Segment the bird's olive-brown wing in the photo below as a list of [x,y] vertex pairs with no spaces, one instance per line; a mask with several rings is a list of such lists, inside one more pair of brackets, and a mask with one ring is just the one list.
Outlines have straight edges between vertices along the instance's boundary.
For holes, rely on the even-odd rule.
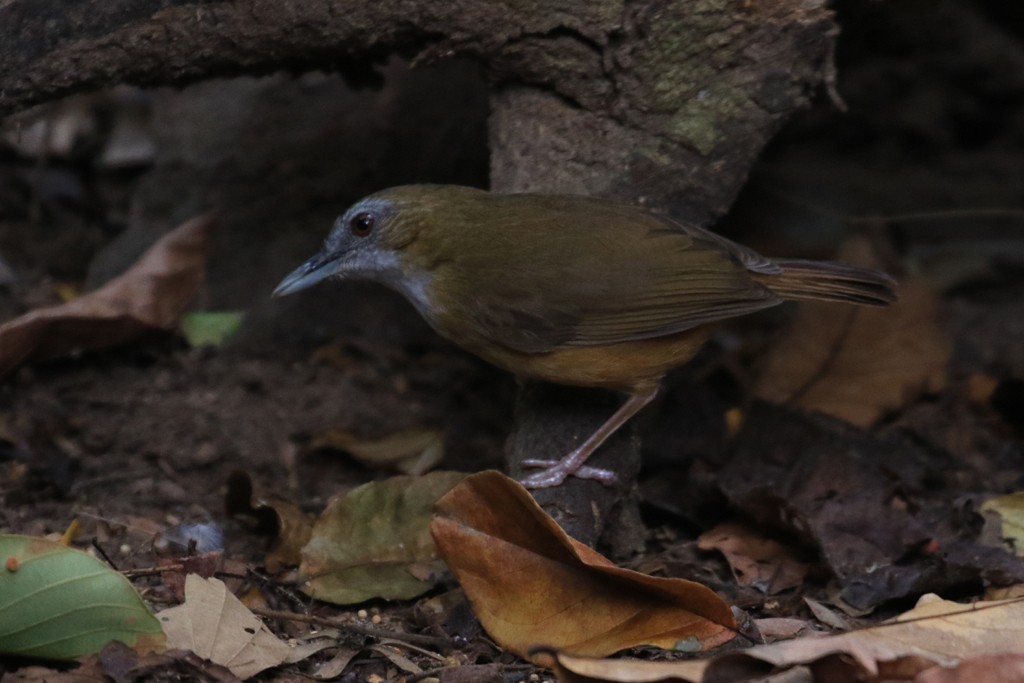
[[779,303],[779,298],[750,278],[750,271],[771,272],[777,267],[769,260],[714,234],[623,205],[581,198],[514,196],[483,224],[463,236],[458,255],[440,269],[437,287],[470,294],[444,302],[449,313],[473,324],[473,335],[524,352],[543,352],[562,346],[611,344],[677,333],[704,323],[752,312]]

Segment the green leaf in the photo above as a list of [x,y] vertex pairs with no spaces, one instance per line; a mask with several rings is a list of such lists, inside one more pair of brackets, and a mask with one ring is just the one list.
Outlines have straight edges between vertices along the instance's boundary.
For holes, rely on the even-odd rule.
[[64,660],[99,651],[108,641],[119,640],[139,650],[163,649],[164,636],[159,623],[149,611],[127,579],[90,555],[41,538],[0,534],[0,653]]
[[439,559],[429,528],[434,503],[467,475],[454,472],[436,472],[422,476],[400,476],[354,488],[345,496],[332,501],[314,527],[311,539],[302,552],[303,560],[299,570],[302,590],[315,598],[338,604],[351,604],[373,598],[410,599],[430,589],[444,573],[444,563]]
[[204,311],[191,311],[183,315],[181,322],[181,330],[187,341],[192,346],[220,346],[237,332],[245,317],[245,313],[241,311],[208,312]]

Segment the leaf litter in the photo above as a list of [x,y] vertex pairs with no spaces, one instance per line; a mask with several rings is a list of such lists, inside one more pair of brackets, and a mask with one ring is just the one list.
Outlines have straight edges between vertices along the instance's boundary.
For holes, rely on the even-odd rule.
[[[724,473],[715,492],[729,509],[709,523],[683,501],[680,507],[705,531],[706,560],[720,552],[729,554],[735,576],[763,590],[760,598],[743,605],[754,614],[806,614],[805,603],[816,620],[843,631],[856,621],[841,615],[842,609],[876,618],[930,588],[949,593],[1014,591],[1019,574],[1012,551],[1012,518],[1003,514],[1001,537],[982,538],[981,516],[995,517],[999,503],[978,504],[996,492],[1019,490],[1019,473],[1011,467],[997,470],[988,489],[973,483],[964,459],[950,459],[942,446],[930,452],[905,421],[895,430],[889,420],[910,405],[929,407],[939,389],[950,382],[948,336],[937,298],[924,281],[905,280],[904,300],[894,328],[859,313],[828,320],[805,305],[798,314],[797,328],[773,347],[757,393],[787,405],[775,411],[760,404],[731,410],[730,417],[745,415],[736,444],[713,465],[712,474]],[[971,410],[999,416],[1013,429],[1013,380],[995,362],[982,369],[985,381],[972,389]],[[918,680],[954,676],[995,681],[1000,670],[1010,671],[1020,662],[1017,654],[971,657],[949,668],[933,667],[920,673]],[[339,431],[352,447],[340,446],[376,469],[376,446],[385,452],[381,465],[393,468],[405,443],[363,441],[350,435],[365,433],[358,421]],[[781,538],[798,539],[801,548],[813,548],[821,556],[805,558],[816,570],[799,582],[789,577],[787,550],[773,545]],[[763,635],[810,637],[818,623],[796,618],[755,618]],[[251,514],[292,518],[270,487],[250,498],[246,511]],[[245,381],[256,388],[246,400],[256,403],[277,392],[288,372]],[[311,404],[295,401],[292,430],[323,435],[324,424],[306,420]],[[322,672],[328,676],[358,669],[357,649],[342,650]],[[173,477],[169,462],[148,441],[131,452],[141,462],[156,462]],[[207,463],[188,461],[198,472],[191,480],[218,485],[224,478]],[[500,680],[506,664],[448,666],[442,674],[484,665],[489,675]],[[440,573],[413,562],[411,572],[451,585]],[[804,410],[819,411],[873,431],[851,429],[849,425],[805,414]],[[802,434],[787,453],[772,429],[788,434]],[[837,663],[829,657],[812,660],[805,668],[822,670]],[[204,671],[193,657],[193,672],[232,677],[212,665]],[[198,405],[218,423],[217,401],[204,401]],[[453,607],[428,628],[452,628],[446,619],[459,610]],[[254,479],[276,483],[275,473],[253,468]],[[868,660],[838,664],[861,676]],[[227,451],[223,458],[260,458],[259,452]],[[316,400],[324,401],[331,378],[317,385]],[[716,527],[724,519],[743,525],[743,532]],[[755,463],[757,441],[765,444],[765,463]],[[297,540],[279,566],[294,565]],[[626,660],[601,661],[596,666],[608,672]],[[184,361],[214,357],[214,349],[204,349]],[[279,592],[289,585],[283,572],[273,585]],[[988,335],[992,339],[1011,346],[1013,336]],[[156,366],[164,375],[179,359]],[[836,610],[827,606],[823,592],[835,597]],[[136,663],[143,668],[156,660],[146,655]],[[394,382],[399,394],[410,390],[408,383]],[[263,558],[266,567],[280,569],[270,555]],[[827,589],[819,584],[823,573],[833,579]],[[429,661],[412,662],[432,675]],[[302,608],[324,609],[324,604],[304,602]],[[853,445],[845,455],[841,446],[848,438]],[[401,667],[391,660],[391,676]],[[309,510],[321,501],[307,500]],[[86,348],[77,343],[68,353]],[[881,667],[880,674],[899,673]],[[379,408],[365,407],[364,416]],[[171,374],[171,384],[183,377]]]
[[764,679],[798,667],[808,667],[808,676],[793,679],[819,682],[865,680],[932,680],[919,678],[925,671],[934,676],[977,661],[977,669],[991,667],[994,657],[1010,657],[1011,663],[1024,654],[1024,600],[960,604],[944,600],[934,595],[925,595],[916,607],[888,622],[838,635],[799,638],[722,654],[701,660],[653,662],[631,659],[609,660],[591,658],[550,650],[543,652],[543,661],[555,669],[561,681],[604,681],[622,683],[661,681],[717,682]]

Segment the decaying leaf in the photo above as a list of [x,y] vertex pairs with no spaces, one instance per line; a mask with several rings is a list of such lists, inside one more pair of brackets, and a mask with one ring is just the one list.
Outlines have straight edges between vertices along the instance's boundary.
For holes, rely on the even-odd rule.
[[226,513],[231,516],[242,515],[255,519],[258,532],[273,536],[274,541],[265,559],[266,568],[273,573],[286,567],[299,565],[302,559],[301,551],[311,537],[313,526],[312,520],[294,504],[264,487],[254,485],[249,475],[241,470],[230,474],[225,500]]
[[359,654],[359,650],[354,648],[339,648],[329,659],[318,664],[310,676],[317,680],[332,680],[340,676],[348,666],[351,661]]
[[203,658],[224,666],[241,679],[247,679],[266,669],[279,665],[288,659],[291,648],[277,637],[217,579],[204,579],[196,575],[186,577],[186,599],[184,604],[159,612],[158,617],[163,625],[169,648],[189,650]]
[[834,636],[800,638],[728,653],[704,660],[651,662],[626,659],[610,660],[583,657],[550,651],[544,653],[543,663],[554,668],[561,682],[606,681],[620,683],[643,683],[657,681],[732,681],[757,679],[798,666],[809,666],[814,681],[895,680],[936,681],[1001,680],[997,678],[949,678],[942,667],[963,667],[978,671],[992,671],[996,661],[1017,667],[1024,648],[1024,601],[989,602],[966,605],[943,600],[932,594],[923,597],[915,608],[892,621],[873,627]]
[[[922,278],[908,277],[899,284],[900,300],[889,308],[875,308],[841,306],[831,303],[807,302],[802,304],[796,320],[788,333],[775,344],[754,392],[757,397],[776,403],[786,403],[830,414],[860,426],[871,426],[883,413],[902,408],[923,392],[941,390],[946,383],[948,366],[952,351],[952,338],[940,319],[938,293]],[[865,242],[854,242],[841,255],[842,260],[857,262],[872,261]]]
[[380,469],[389,468],[411,475],[421,475],[436,467],[443,458],[443,433],[437,430],[413,429],[403,431],[378,439],[362,439],[345,430],[331,429],[317,437],[310,443],[310,449],[331,448],[345,451],[358,461],[369,467]]
[[173,329],[197,293],[204,277],[208,237],[216,219],[211,213],[191,219],[162,237],[127,271],[98,290],[60,305],[38,309],[0,325],[0,376],[26,361],[50,358],[122,344],[133,340],[150,331]]
[[382,481],[365,484],[332,501],[316,523],[309,542],[302,551],[300,570],[301,589],[313,597],[338,604],[350,604],[377,597],[389,599],[407,599],[415,597],[430,589],[444,572],[444,564],[439,560],[430,532],[431,511],[435,502],[467,475],[455,472],[435,472],[420,477],[398,476]]
[[1011,544],[1015,553],[1020,556],[1024,556],[1024,492],[1016,492],[989,500],[981,506],[981,510],[995,513],[999,516],[1001,523],[1001,536]]
[[595,551],[569,538],[517,482],[497,472],[490,471],[472,475],[438,502],[431,529],[443,557],[466,592],[483,627],[505,648],[524,656],[533,646],[541,644],[585,655],[605,655],[629,647],[644,644],[695,651],[725,643],[735,635],[735,623],[729,607],[712,590],[691,581],[653,577],[617,567]]
[[821,602],[805,596],[803,600],[817,620],[836,631],[851,631],[853,627],[849,619],[844,615],[830,608]]
[[768,595],[773,595],[785,590],[801,585],[810,568],[808,564],[799,561],[793,549],[766,536],[751,526],[738,522],[728,522],[719,525],[698,537],[698,546],[703,550],[717,550],[722,553],[733,570],[740,585],[751,586]]
[[[193,680],[208,683],[238,683],[239,679],[224,667],[201,659],[194,652],[178,649],[166,652],[141,655],[116,640],[106,645],[96,657],[95,665],[102,670],[96,683],[139,683],[143,681],[166,680]],[[38,683],[62,683],[47,676]],[[88,660],[79,670],[88,670],[92,662]],[[76,681],[73,683],[87,683],[84,681]]]
[[861,614],[889,600],[915,598],[925,592],[948,589],[971,582],[1005,585],[1024,582],[1024,560],[978,539],[978,531],[950,512],[949,495],[937,493],[930,481],[941,473],[952,473],[962,467],[950,454],[927,449],[898,433],[872,434],[830,417],[754,401],[729,454],[718,471],[714,481],[732,505],[746,517],[768,527],[785,531],[808,546],[817,545],[821,559],[836,577],[837,600]]

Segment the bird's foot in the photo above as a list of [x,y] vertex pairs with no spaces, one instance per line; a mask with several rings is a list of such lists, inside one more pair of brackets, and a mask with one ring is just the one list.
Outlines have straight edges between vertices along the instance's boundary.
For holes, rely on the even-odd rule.
[[572,476],[579,478],[596,480],[605,485],[611,485],[617,483],[618,477],[613,471],[584,465],[574,466],[574,463],[567,463],[568,458],[556,461],[536,459],[528,459],[521,462],[523,468],[543,468],[541,471],[521,479],[520,484],[529,489],[549,488],[560,485],[567,477]]

